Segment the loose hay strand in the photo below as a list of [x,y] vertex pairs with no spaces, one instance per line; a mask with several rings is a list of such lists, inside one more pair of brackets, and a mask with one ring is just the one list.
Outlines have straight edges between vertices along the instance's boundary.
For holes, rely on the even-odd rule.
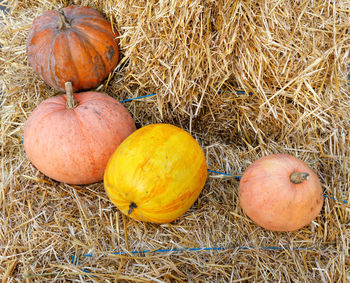
[[[0,240],[0,274],[9,281],[54,280],[97,281],[115,280],[134,281],[233,281],[320,281],[349,282],[350,214],[348,203],[340,203],[335,200],[349,201],[350,168],[350,99],[347,78],[350,41],[350,3],[346,1],[223,1],[153,1],[126,1],[94,0],[60,1],[33,0],[29,1],[9,1],[10,14],[0,14],[1,147]],[[190,131],[204,149],[209,169],[240,176],[251,162],[270,153],[283,152],[290,153],[307,162],[320,177],[326,197],[321,214],[308,226],[294,233],[269,232],[255,225],[240,209],[237,191],[238,182],[231,177],[211,174],[199,199],[187,213],[172,224],[156,225],[138,222],[122,216],[108,200],[101,183],[77,187],[70,186],[50,180],[35,169],[28,160],[22,146],[23,126],[28,116],[41,101],[57,93],[43,82],[27,64],[25,48],[29,28],[34,18],[49,9],[58,9],[69,4],[87,5],[98,9],[119,33],[121,60],[119,66],[98,89],[121,101],[141,97],[146,98],[125,104],[139,126],[161,122],[171,123]],[[156,253],[137,256],[130,251],[181,249],[222,246],[258,247],[254,250],[169,253],[162,256]],[[275,252],[260,247],[286,247],[292,249]],[[103,256],[107,252],[130,252],[125,255]],[[317,254],[311,251],[297,250],[303,247],[323,251]],[[82,255],[90,253],[97,256],[81,259]],[[76,265],[71,263],[71,255],[75,256]],[[152,99],[146,96],[157,93]]]

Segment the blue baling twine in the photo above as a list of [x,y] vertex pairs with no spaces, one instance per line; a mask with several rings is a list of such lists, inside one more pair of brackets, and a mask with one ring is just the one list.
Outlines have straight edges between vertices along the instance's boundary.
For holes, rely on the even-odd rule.
[[[314,248],[300,247],[294,248],[290,248],[286,246],[257,247],[251,246],[234,246],[230,247],[214,247],[192,248],[187,248],[177,249],[175,248],[167,249],[145,250],[141,251],[119,252],[110,253],[109,255],[126,255],[135,254],[143,257],[147,253],[159,253],[182,252],[189,252],[210,251],[218,251],[237,250],[235,251],[242,250],[256,250],[279,251],[287,250],[290,251],[305,251],[322,252],[328,249],[320,249],[318,250]],[[78,256],[72,255],[71,258],[71,264],[78,265]],[[93,253],[83,254],[83,258],[93,258],[94,254]],[[84,268],[80,269],[85,273],[89,274],[91,272]],[[92,277],[96,277],[97,276],[89,275]]]
[[[133,98],[127,99],[125,99],[118,102],[124,103],[122,102],[128,102],[130,101],[139,99],[149,97],[156,96],[157,94],[155,93],[150,94],[146,95]],[[246,94],[246,92],[244,91],[233,91],[237,94]],[[226,91],[219,91],[216,93],[221,94],[225,92]],[[254,93],[250,92],[249,91],[249,95],[251,95]],[[233,93],[230,91],[226,92],[229,93]]]
[[[290,249],[287,247],[280,247],[276,246],[266,247],[261,247],[257,248],[253,246],[233,246],[231,247],[213,247],[191,248],[183,248],[179,249],[173,248],[167,249],[145,250],[141,251],[119,252],[111,253],[111,255],[119,255],[138,254],[142,255],[148,253],[157,253],[178,252],[184,252],[189,251],[193,252],[198,251],[209,251],[232,250],[254,250],[258,249],[267,250],[315,250],[312,248],[302,248],[304,247]],[[91,257],[94,255],[91,253],[87,254],[82,255],[85,257]],[[325,249],[320,250],[323,251],[327,249]]]
[[208,173],[209,172],[222,175],[226,176],[233,177],[239,180],[240,179],[242,178],[239,176],[233,176],[233,175],[221,172],[208,169]]
[[337,199],[331,196],[329,196],[325,194],[323,194],[323,197],[328,198],[334,200],[338,202],[341,202],[345,204],[348,204],[348,201],[342,200]]
[[[286,246],[275,246],[265,247],[243,246],[234,246],[230,247],[213,247],[191,248],[173,248],[167,249],[145,250],[141,251],[119,252],[114,252],[107,255],[135,255],[143,256],[147,253],[160,253],[183,252],[188,252],[211,251],[218,251],[237,250],[235,251],[244,250],[255,250],[280,251],[286,250],[291,251],[309,251],[322,252],[328,249],[317,249],[313,248],[303,247],[290,248]],[[71,264],[77,265],[78,256],[72,255],[71,258]],[[91,253],[83,254],[82,257],[87,258],[93,258],[95,254]],[[85,273],[91,273],[85,269],[82,269]]]
[[119,101],[121,103],[130,101],[139,99],[149,97],[155,96],[158,94],[154,93],[152,94],[150,94],[146,95],[133,98],[127,99],[126,99]]

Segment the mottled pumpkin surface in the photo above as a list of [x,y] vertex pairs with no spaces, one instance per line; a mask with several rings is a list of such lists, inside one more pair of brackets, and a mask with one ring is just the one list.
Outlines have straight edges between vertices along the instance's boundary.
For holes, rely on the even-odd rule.
[[[239,184],[239,196],[240,204],[244,212],[255,222],[266,229],[278,231],[291,231],[296,230],[308,224],[319,214],[323,204],[322,188],[319,179],[315,173],[308,167],[306,163],[293,156],[285,154],[273,154],[255,161],[245,170],[243,175]],[[308,174],[308,178],[299,183],[295,184],[290,181],[290,175],[294,172],[303,172]]]
[[103,18],[101,14],[93,8],[74,6],[69,6],[59,11],[51,10],[36,18],[33,23],[29,32],[27,44],[27,55],[30,66],[35,70],[44,81],[55,89],[63,91],[65,82],[69,81],[73,83],[73,91],[93,88],[97,86],[117,65],[119,58],[117,32],[112,30],[111,24]]
[[24,147],[27,155],[36,168],[46,175],[55,180],[72,184],[87,184],[102,181],[105,168],[109,158],[121,142],[136,129],[133,119],[123,105],[116,100],[103,93],[95,92],[83,92],[74,95],[78,105],[72,109],[66,109],[66,95],[56,96],[43,101],[31,114],[25,124],[24,133]]
[[135,219],[145,221],[160,223],[170,222],[179,217],[189,209],[198,197],[205,183],[207,174],[206,160],[201,148],[195,139],[187,132],[177,127],[167,124],[152,124],[137,130],[124,141],[113,154],[107,165],[104,177],[104,184],[106,192],[113,203],[125,214]]

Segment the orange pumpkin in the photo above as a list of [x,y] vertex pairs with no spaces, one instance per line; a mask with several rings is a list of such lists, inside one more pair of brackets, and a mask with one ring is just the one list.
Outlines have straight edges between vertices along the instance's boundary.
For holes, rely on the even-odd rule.
[[107,165],[104,177],[104,183],[105,189],[111,201],[125,214],[137,220],[159,223],[168,223],[183,215],[193,204],[198,197],[205,183],[207,174],[206,160],[201,148],[195,139],[187,132],[177,127],[167,124],[152,124],[139,129],[129,136],[117,149],[111,157]]
[[67,95],[56,96],[43,101],[31,114],[25,124],[24,131],[24,148],[28,157],[35,167],[46,175],[55,180],[72,184],[87,184],[102,181],[105,168],[109,158],[121,142],[136,129],[133,119],[121,103],[103,93],[95,92],[84,92],[73,95],[68,83]]
[[255,222],[259,225],[269,230],[278,231],[293,231],[299,229],[308,224],[319,214],[323,204],[322,187],[317,175],[302,161],[290,155],[284,154],[273,154],[260,159],[251,164],[245,171],[239,183],[239,196],[240,204],[244,212]]
[[65,86],[65,82],[72,82],[74,91],[93,88],[99,85],[117,65],[119,59],[118,40],[115,38],[119,35],[112,30],[110,23],[105,20],[99,12],[92,8],[76,6],[69,6],[59,11],[48,11],[35,19],[29,32],[27,47],[27,55],[30,66],[34,69],[45,82],[57,90],[64,91]]

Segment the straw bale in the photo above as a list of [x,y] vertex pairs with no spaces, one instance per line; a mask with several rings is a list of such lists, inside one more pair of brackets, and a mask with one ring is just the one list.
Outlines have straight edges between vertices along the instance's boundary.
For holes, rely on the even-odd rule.
[[[350,108],[349,85],[347,81],[350,44],[350,4],[348,0],[330,1],[313,0],[307,1],[246,1],[204,0],[184,1],[85,0],[79,1],[9,0],[10,13],[0,15],[1,149],[0,210],[0,278],[13,282],[91,281],[96,282],[128,281],[141,282],[210,282],[275,281],[298,282],[350,282],[350,205],[326,197],[321,214],[309,225],[295,232],[283,233],[267,231],[255,225],[240,209],[237,192],[238,182],[235,178],[210,173],[205,187],[198,200],[185,215],[170,224],[158,225],[138,222],[122,215],[108,199],[101,183],[84,186],[71,186],[51,180],[36,170],[26,157],[22,143],[24,124],[28,116],[41,101],[58,93],[45,84],[27,64],[25,47],[29,29],[34,18],[47,10],[74,4],[90,6],[99,10],[120,34],[121,61],[109,79],[97,88],[120,100],[153,93],[158,96],[125,103],[139,127],[150,123],[167,122],[186,129],[197,139],[204,149],[210,169],[241,176],[246,167],[257,158],[276,152],[290,153],[307,162],[319,175],[326,195],[349,202],[350,166]],[[129,253],[136,250],[179,249],[223,246],[226,250],[150,252],[143,254]],[[255,247],[249,250],[237,247]],[[273,250],[263,247],[280,247]]]

